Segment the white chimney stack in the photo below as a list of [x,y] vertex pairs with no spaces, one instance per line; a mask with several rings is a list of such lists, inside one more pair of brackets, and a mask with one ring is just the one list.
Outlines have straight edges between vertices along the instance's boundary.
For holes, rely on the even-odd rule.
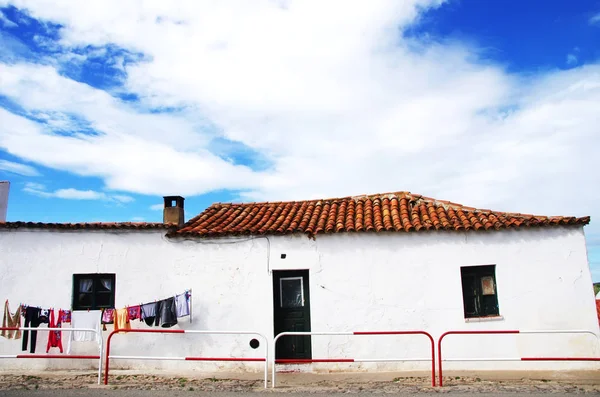
[[8,201],[10,182],[6,181],[0,181],[0,222],[5,222],[6,220]]

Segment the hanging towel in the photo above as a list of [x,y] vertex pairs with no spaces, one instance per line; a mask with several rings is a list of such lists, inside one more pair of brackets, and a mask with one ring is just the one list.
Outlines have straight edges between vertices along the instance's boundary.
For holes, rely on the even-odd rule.
[[[21,327],[21,305],[18,306],[16,312],[13,314],[10,313],[8,300],[6,300],[5,303],[3,320],[2,327],[13,327],[17,328]],[[21,330],[13,331],[2,330],[0,335],[6,338],[11,339],[21,339]]]
[[91,332],[75,331],[71,332],[67,349],[67,354],[70,354],[72,341],[77,342],[94,341],[99,342],[98,335],[101,335],[101,310],[94,310],[90,311],[73,311],[71,317],[71,328],[84,328],[97,330],[98,334]]
[[[61,353],[63,353],[62,340],[62,331],[49,331],[47,347],[46,352],[47,353],[49,352],[50,348],[54,347],[58,347]],[[61,328],[61,311],[59,311],[58,317],[58,321],[55,323],[54,309],[50,309],[48,317],[49,317],[49,324],[48,328]]]
[[186,292],[185,293],[178,295],[175,297],[176,303],[176,307],[177,317],[182,317],[187,316],[190,314],[189,305],[189,294],[190,293]]
[[132,329],[131,328],[128,316],[128,309],[126,308],[122,308],[124,309],[119,309],[115,310],[114,323],[114,330],[128,329]]
[[128,310],[128,314],[130,322],[131,321],[138,319],[141,319],[141,309],[140,305],[135,305],[137,306],[131,306],[127,308]]

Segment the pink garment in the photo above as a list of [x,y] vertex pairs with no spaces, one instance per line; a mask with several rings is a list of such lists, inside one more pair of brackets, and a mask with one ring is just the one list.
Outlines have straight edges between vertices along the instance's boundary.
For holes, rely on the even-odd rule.
[[114,317],[115,309],[104,309],[102,316],[102,323],[105,324],[112,324],[114,321]]

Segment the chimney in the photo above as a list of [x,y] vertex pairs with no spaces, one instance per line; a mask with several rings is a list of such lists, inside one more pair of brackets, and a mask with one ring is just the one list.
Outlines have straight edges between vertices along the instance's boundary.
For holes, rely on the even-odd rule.
[[10,182],[6,181],[0,181],[0,222],[5,222],[6,220],[8,201]]
[[185,222],[184,213],[184,198],[180,196],[164,196],[164,204],[163,219],[163,223],[171,223],[175,224],[179,227],[182,227]]

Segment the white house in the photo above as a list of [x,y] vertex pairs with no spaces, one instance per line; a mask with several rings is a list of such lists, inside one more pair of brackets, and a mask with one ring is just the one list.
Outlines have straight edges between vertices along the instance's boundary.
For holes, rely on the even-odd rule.
[[[52,224],[13,222],[0,223],[0,290],[13,309],[21,302],[44,307],[95,309],[105,304],[119,308],[165,298],[188,289],[192,289],[192,318],[182,317],[173,329],[258,331],[270,338],[283,331],[370,331],[425,330],[437,338],[448,330],[590,330],[598,335],[599,331],[583,227],[590,222],[589,217],[548,217],[483,210],[404,192],[344,198],[290,202],[235,204],[215,204],[184,224],[183,197],[165,197],[164,223],[116,223]],[[599,342],[594,336],[582,334],[521,335],[451,335],[444,340],[444,357],[600,356]],[[407,336],[334,336],[284,337],[278,345],[276,357],[292,359],[327,358],[429,358],[429,341],[421,335]],[[247,336],[176,334],[119,334],[114,337],[112,355],[260,357],[264,344],[253,350]],[[448,369],[599,369],[597,362],[449,362]],[[178,361],[141,361],[126,360],[113,362],[114,368],[134,368],[260,370],[260,363],[205,363]],[[427,370],[431,363],[411,361],[378,363],[324,363],[300,365],[301,370]],[[2,368],[92,368],[94,361],[42,360],[0,360]],[[99,285],[102,278],[114,280],[107,298],[94,286],[94,299],[81,301],[78,281],[83,277]],[[0,354],[21,354],[21,341],[0,338]],[[45,353],[47,333],[39,333],[38,350]],[[73,346],[76,352],[91,351],[92,347],[85,343]],[[133,328],[149,328],[144,322],[134,321]],[[108,324],[105,338],[113,327]]]

